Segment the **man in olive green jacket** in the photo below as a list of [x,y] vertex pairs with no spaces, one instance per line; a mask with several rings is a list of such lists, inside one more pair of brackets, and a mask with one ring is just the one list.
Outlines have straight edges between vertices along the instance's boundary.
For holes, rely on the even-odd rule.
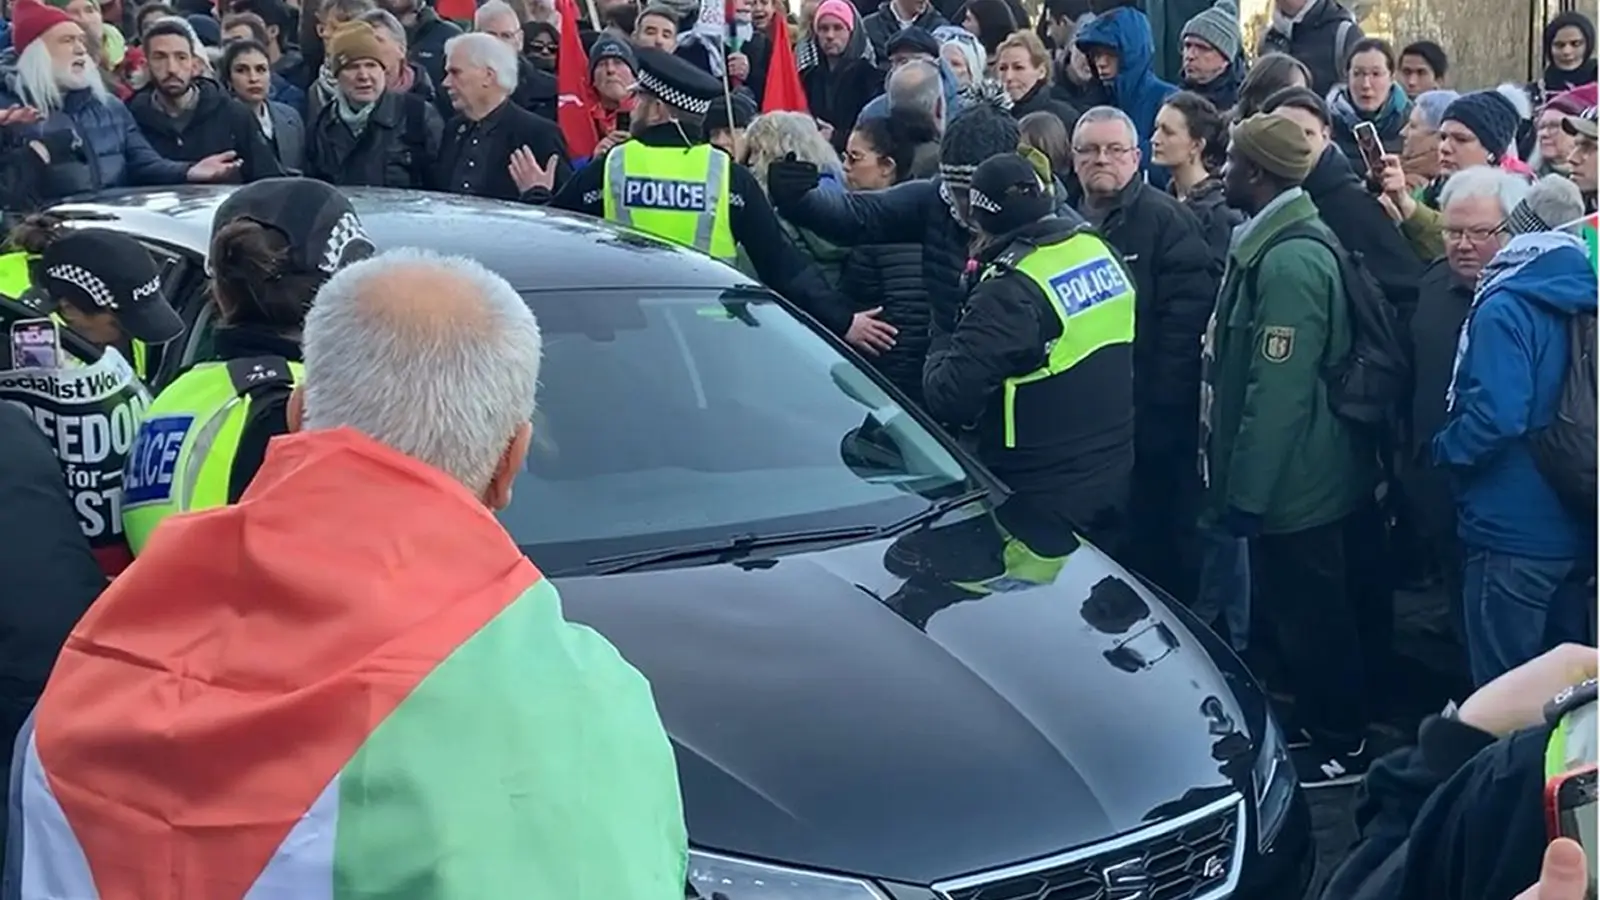
[[1307,222],[1331,246],[1338,242],[1318,219],[1317,209],[1299,185],[1315,163],[1312,150],[1298,126],[1276,115],[1249,118],[1235,130],[1224,175],[1228,204],[1253,214],[1235,235],[1205,347],[1205,522],[1232,537],[1249,539],[1261,620],[1271,624],[1282,652],[1308,746],[1298,748],[1297,767],[1306,786],[1354,781],[1365,768],[1366,685],[1371,674],[1362,657],[1387,643],[1364,624],[1382,622],[1381,523],[1373,500],[1378,476],[1375,442],[1331,409],[1322,369],[1350,351],[1353,329],[1339,261],[1329,246],[1306,236],[1279,237],[1292,226]]

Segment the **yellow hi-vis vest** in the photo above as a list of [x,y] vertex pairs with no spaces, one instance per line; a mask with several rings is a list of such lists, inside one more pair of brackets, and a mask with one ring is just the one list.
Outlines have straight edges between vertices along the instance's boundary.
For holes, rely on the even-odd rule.
[[1133,342],[1135,326],[1135,285],[1121,260],[1103,239],[1089,231],[1078,231],[1056,243],[1015,248],[999,256],[982,275],[982,280],[1014,272],[1034,282],[1043,292],[1061,322],[1062,334],[1047,347],[1046,364],[1031,372],[1005,379],[1003,390],[1004,447],[1016,448],[1016,399],[1018,390],[1064,373],[1102,347]]
[[138,555],[158,523],[176,513],[220,507],[227,504],[232,468],[252,399],[269,390],[287,390],[302,377],[303,366],[273,356],[198,364],[164,389],[147,409],[125,462],[122,524],[131,550]]
[[[0,296],[20,300],[31,287],[28,253],[15,251],[0,255]],[[143,341],[130,340],[131,363],[135,373],[141,381],[148,382],[148,347]],[[65,321],[57,314],[52,313],[50,317],[64,328],[68,327]]]
[[603,214],[607,220],[694,249],[730,264],[736,260],[737,249],[730,224],[731,160],[723,151],[704,144],[691,147],[652,147],[633,140],[613,148],[603,160]]

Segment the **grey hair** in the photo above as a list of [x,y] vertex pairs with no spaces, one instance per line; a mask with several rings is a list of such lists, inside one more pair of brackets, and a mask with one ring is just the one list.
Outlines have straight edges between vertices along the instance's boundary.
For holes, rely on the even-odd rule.
[[1132,120],[1125,112],[1115,107],[1102,105],[1093,107],[1083,113],[1079,118],[1072,132],[1072,139],[1075,144],[1079,135],[1086,126],[1101,122],[1118,122],[1122,124],[1128,134],[1130,143],[1137,145],[1138,139],[1138,132]]
[[943,108],[944,94],[941,70],[937,64],[926,60],[916,59],[908,61],[891,73],[886,87],[887,101],[890,110],[907,110],[926,115],[936,124],[942,125],[947,111]]
[[1445,89],[1437,89],[1424,92],[1415,99],[1414,106],[1421,116],[1423,122],[1430,131],[1438,131],[1445,111],[1461,95],[1457,91]]
[[519,82],[518,60],[515,52],[498,38],[484,32],[471,32],[457,35],[447,40],[444,47],[447,59],[457,48],[461,49],[468,64],[485,68],[492,71],[499,86],[509,93],[515,91]]
[[[305,429],[348,427],[448,474],[475,493],[484,491],[516,430],[533,417],[542,349],[540,329],[528,305],[504,279],[470,258],[442,256],[427,250],[403,247],[360,261],[338,271],[319,289],[302,329],[305,370]],[[405,276],[425,271],[463,281],[467,289],[446,300],[457,309],[448,315],[395,301],[391,285]]]
[[515,9],[503,0],[487,0],[483,5],[479,6],[474,15],[474,28],[481,28],[486,21],[499,16],[509,16],[512,20],[520,22],[520,17]]
[[1527,194],[1529,189],[1527,181],[1522,177],[1495,166],[1482,165],[1463,169],[1450,176],[1440,193],[1439,200],[1441,211],[1458,199],[1479,198],[1488,198],[1496,200],[1503,216],[1508,215]]
[[1569,178],[1554,174],[1549,174],[1540,179],[1529,188],[1521,205],[1549,228],[1557,228],[1582,218],[1584,214],[1584,200],[1581,190]]
[[356,20],[369,24],[374,28],[386,32],[404,50],[407,46],[407,36],[403,24],[391,13],[381,8],[375,8],[363,13]]
[[843,170],[839,157],[827,140],[823,139],[811,115],[795,112],[772,112],[757,116],[748,127],[745,134],[749,157],[748,167],[765,189],[769,164],[792,152],[799,161],[813,163],[823,173],[842,180]]

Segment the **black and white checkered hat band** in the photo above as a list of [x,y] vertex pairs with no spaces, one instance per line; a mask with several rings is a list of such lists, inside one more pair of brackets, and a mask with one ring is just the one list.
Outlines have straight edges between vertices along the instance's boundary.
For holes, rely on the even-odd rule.
[[667,84],[647,71],[641,71],[637,78],[637,86],[639,90],[659,98],[670,106],[697,115],[705,115],[709,110],[712,101],[695,98]]
[[346,250],[356,244],[363,244],[370,248],[371,242],[360,221],[353,212],[345,212],[336,223],[328,237],[321,262],[318,267],[323,273],[332,274],[339,269],[345,257]]
[[1002,211],[1000,205],[976,188],[970,190],[969,195],[971,207],[976,210],[980,210],[999,215]]
[[96,305],[104,309],[116,310],[120,307],[109,286],[96,275],[74,264],[62,263],[49,268],[46,273],[49,277],[74,285],[80,290]]

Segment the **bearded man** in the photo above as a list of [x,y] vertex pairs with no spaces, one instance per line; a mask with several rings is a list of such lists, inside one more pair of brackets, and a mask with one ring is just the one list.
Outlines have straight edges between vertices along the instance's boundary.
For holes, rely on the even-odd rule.
[[125,105],[109,93],[88,50],[84,30],[62,10],[33,0],[21,0],[14,6],[12,23],[17,62],[15,71],[0,88],[0,146],[29,145],[52,169],[46,200],[72,192],[132,185],[153,185],[228,180],[238,166],[237,155],[231,151],[208,156],[192,164],[165,159],[157,153],[139,131]]

